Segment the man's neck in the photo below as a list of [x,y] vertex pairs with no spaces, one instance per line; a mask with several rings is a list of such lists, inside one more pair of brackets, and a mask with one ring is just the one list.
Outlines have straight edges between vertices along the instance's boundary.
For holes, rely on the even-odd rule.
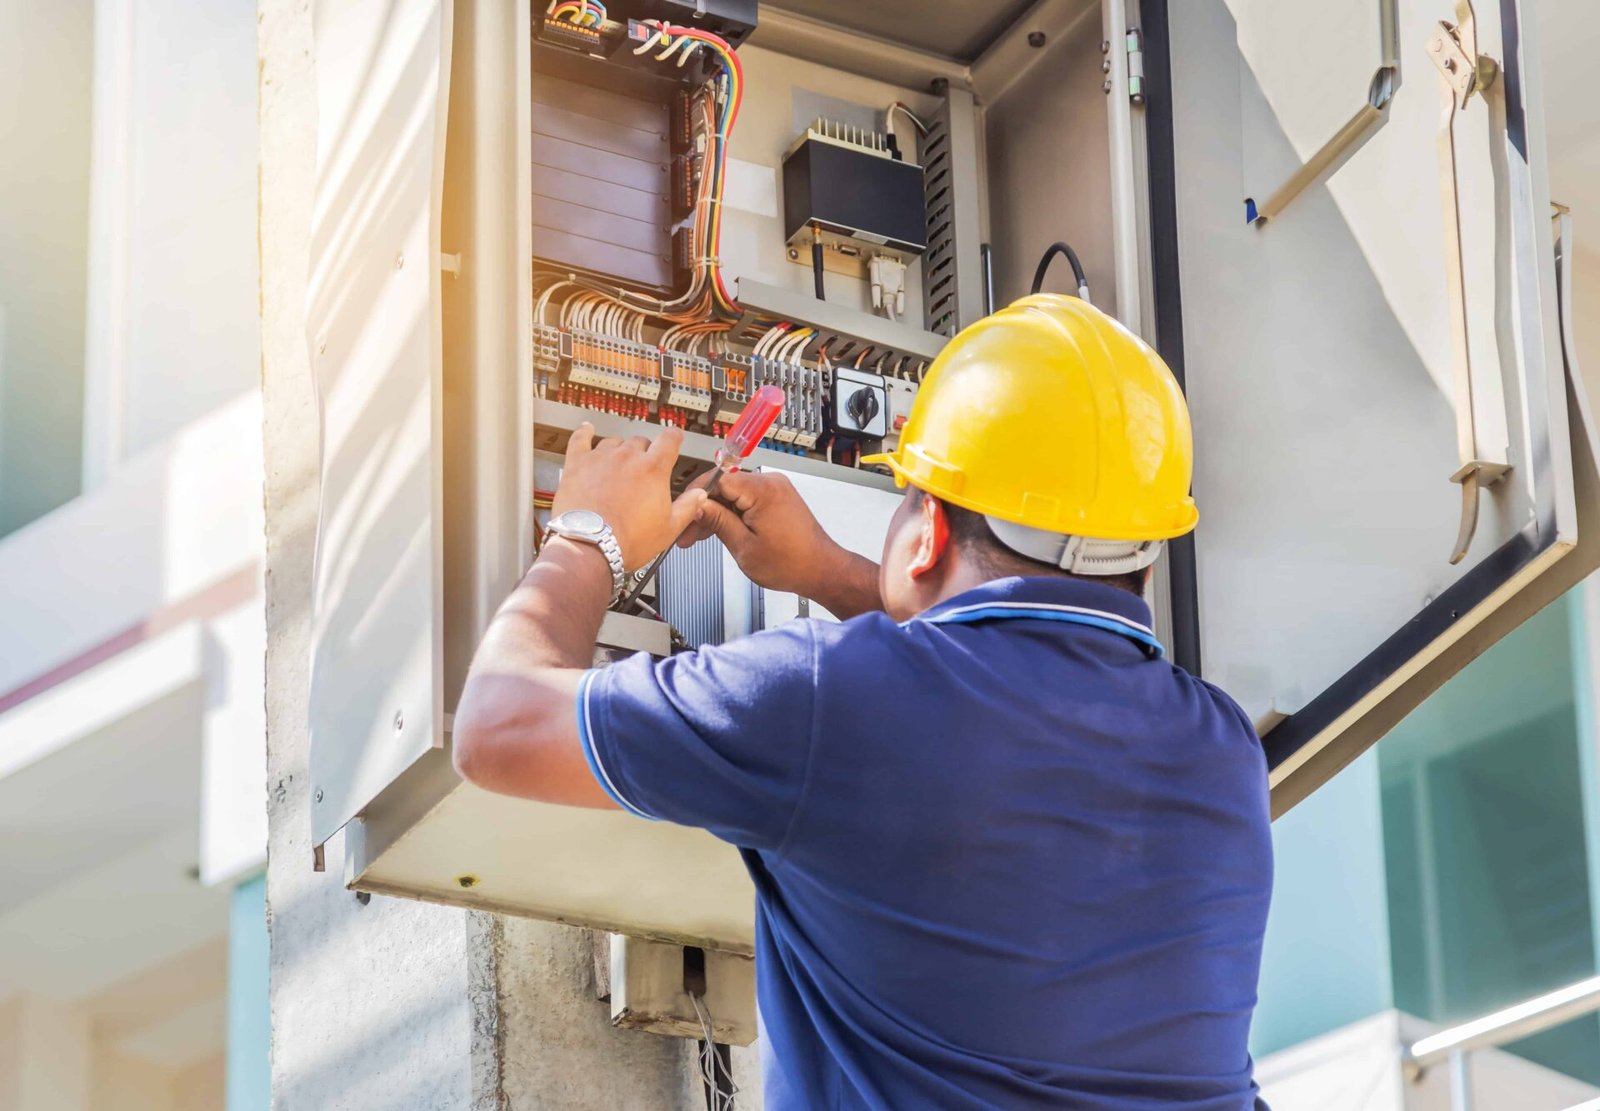
[[932,588],[923,610],[931,609],[955,597],[994,581],[997,578],[970,560],[956,558],[936,586]]

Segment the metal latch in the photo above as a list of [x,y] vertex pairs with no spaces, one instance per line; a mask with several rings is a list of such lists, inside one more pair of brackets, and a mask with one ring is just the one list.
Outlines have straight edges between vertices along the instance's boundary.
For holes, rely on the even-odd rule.
[[1479,512],[1479,490],[1499,482],[1511,468],[1506,461],[1486,459],[1477,442],[1462,243],[1454,122],[1475,95],[1487,93],[1499,75],[1498,63],[1477,51],[1475,16],[1470,0],[1456,0],[1457,23],[1440,22],[1429,39],[1428,50],[1440,74],[1442,102],[1438,141],[1441,195],[1444,223],[1446,276],[1449,296],[1458,447],[1460,466],[1449,480],[1460,485],[1462,498],[1460,525],[1450,564],[1463,560],[1475,534]]

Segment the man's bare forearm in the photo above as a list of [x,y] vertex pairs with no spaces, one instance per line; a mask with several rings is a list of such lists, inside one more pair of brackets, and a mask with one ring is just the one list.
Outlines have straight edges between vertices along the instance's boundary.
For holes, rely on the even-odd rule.
[[458,771],[470,781],[494,791],[572,805],[610,806],[577,753],[575,696],[583,669],[590,667],[595,639],[611,595],[611,571],[602,553],[579,543],[554,537],[531,569],[496,614],[475,657],[454,717],[453,757]]
[[588,668],[592,662],[595,643],[603,617],[611,599],[612,578],[605,556],[594,546],[553,536],[536,562],[497,613],[481,645],[474,666],[520,674],[541,668]]
[[[604,614],[614,594],[611,564],[599,547],[552,536],[532,568],[495,615],[473,661],[455,713],[452,745],[456,769],[466,780],[491,791],[562,804],[614,809],[618,806],[593,775],[578,703]],[[572,433],[551,514],[557,519],[577,509],[598,515],[609,527],[625,566],[642,566],[692,522],[705,495],[697,490],[674,500],[669,485],[683,433],[665,428],[653,442],[642,439],[595,441],[593,426],[584,422]]]

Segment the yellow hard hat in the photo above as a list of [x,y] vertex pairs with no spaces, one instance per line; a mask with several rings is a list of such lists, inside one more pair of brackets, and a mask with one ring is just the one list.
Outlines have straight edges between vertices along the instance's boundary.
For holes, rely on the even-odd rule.
[[[1117,321],[1080,298],[1036,293],[974,324],[952,339],[927,373],[894,453],[866,458],[863,462],[887,464],[901,486],[909,483],[949,503],[986,515],[1002,540],[1026,554],[1056,562],[1056,553],[1036,553],[1037,544],[1012,543],[1008,534],[1039,533],[1098,541],[1157,542],[1191,532],[1199,516],[1190,492],[1193,461],[1191,428],[1185,400],[1171,372],[1158,355]],[[1160,543],[1132,545],[1150,555],[1134,562],[1140,567],[1154,560]]]

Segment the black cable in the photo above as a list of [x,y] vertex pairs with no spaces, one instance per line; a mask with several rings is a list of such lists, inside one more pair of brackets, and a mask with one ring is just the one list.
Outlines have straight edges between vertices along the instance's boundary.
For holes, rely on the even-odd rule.
[[1074,249],[1068,243],[1057,241],[1047,250],[1040,262],[1035,274],[1030,293],[1035,294],[1040,293],[1051,264],[1058,255],[1065,255],[1072,269],[1077,283],[1079,297],[1085,300],[1089,300],[1088,284],[1086,274]]
[[716,1080],[716,1092],[722,1107],[730,1107],[736,1094],[733,1085],[731,1065],[731,1050],[729,1046],[721,1043],[714,1043],[712,1049],[718,1065],[715,1072]]
[[814,228],[814,235],[812,245],[812,264],[814,275],[815,296],[820,301],[825,301],[825,282],[824,249],[819,230]]

